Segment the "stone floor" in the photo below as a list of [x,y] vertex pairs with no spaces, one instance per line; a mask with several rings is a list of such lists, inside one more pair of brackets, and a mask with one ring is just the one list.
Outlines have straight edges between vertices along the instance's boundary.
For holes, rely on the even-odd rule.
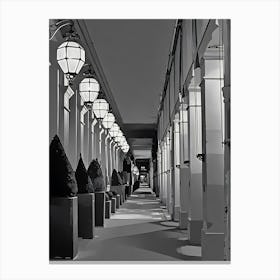
[[79,247],[78,254],[74,261],[126,261],[168,261],[201,260],[201,247],[189,244],[186,230],[179,230],[177,222],[170,221],[165,208],[161,205],[159,200],[148,186],[142,186],[135,191],[110,219],[106,219],[104,228],[96,228],[95,238],[91,240],[83,239],[79,239]]

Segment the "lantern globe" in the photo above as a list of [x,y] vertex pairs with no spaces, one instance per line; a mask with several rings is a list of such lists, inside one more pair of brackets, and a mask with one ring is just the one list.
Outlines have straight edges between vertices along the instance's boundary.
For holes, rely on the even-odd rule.
[[84,78],[79,85],[79,88],[80,94],[84,102],[84,105],[89,109],[93,108],[92,107],[93,102],[95,101],[98,96],[100,88],[99,84],[97,80],[91,77],[86,77],[88,78]]
[[111,128],[110,127],[109,133],[111,136],[111,137],[115,138],[117,136],[120,129],[117,123],[114,123]]
[[79,73],[85,62],[85,51],[83,47],[78,43],[74,41],[68,41],[64,42],[58,47],[57,52],[57,61],[62,70],[66,75],[66,77],[70,80],[71,80]]
[[115,118],[113,114],[109,112],[109,113],[106,114],[102,122],[102,123],[104,127],[104,128],[109,129],[112,127],[115,121]]
[[109,106],[108,102],[104,99],[97,99],[93,102],[92,107],[92,109],[97,119],[101,120],[105,117],[109,110]]

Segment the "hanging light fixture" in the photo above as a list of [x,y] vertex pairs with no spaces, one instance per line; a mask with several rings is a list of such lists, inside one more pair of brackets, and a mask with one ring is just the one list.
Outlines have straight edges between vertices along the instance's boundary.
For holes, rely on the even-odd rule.
[[65,74],[70,84],[78,73],[79,73],[85,62],[85,51],[83,47],[77,42],[75,41],[78,37],[78,36],[71,28],[71,30],[67,35],[66,41],[64,42],[58,47],[57,52],[57,61],[62,70]]
[[120,142],[122,141],[123,134],[121,130],[119,130],[119,131],[116,137],[115,136],[115,140],[120,146]]
[[113,123],[112,127],[110,128],[109,133],[113,139],[117,136],[120,130],[120,129],[117,123]]
[[84,102],[84,105],[90,110],[91,110],[93,102],[95,101],[98,96],[100,88],[100,86],[98,82],[94,77],[91,70],[90,65],[88,71],[84,73],[85,77],[81,82],[80,81],[79,88],[80,94]]
[[104,99],[97,99],[93,102],[92,107],[92,109],[95,115],[98,120],[102,121],[108,112],[109,110],[109,106],[108,102]]
[[108,112],[105,116],[102,122],[103,125],[105,129],[111,129],[111,128],[113,125],[115,121],[115,119],[114,115],[110,112]]

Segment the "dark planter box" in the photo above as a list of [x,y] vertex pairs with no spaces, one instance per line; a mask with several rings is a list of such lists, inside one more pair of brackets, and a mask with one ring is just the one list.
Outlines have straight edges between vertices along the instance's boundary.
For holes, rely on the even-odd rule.
[[52,259],[67,258],[72,259],[76,256],[78,249],[78,197],[54,197],[50,199],[50,258]]
[[82,194],[78,194],[78,236],[87,239],[91,239],[94,237],[95,217],[95,212],[94,193],[84,193]]
[[108,219],[110,218],[111,212],[111,201],[109,200],[107,201],[105,201],[105,218]]
[[115,213],[116,211],[116,197],[113,197],[111,200],[111,213]]
[[120,196],[118,193],[116,196],[116,208],[119,209],[120,207],[120,199],[121,201]]
[[95,226],[104,226],[105,214],[105,192],[95,192]]

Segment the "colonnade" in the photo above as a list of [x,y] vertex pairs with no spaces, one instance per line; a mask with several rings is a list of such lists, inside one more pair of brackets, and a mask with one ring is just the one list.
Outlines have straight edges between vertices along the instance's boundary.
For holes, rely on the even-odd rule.
[[[230,189],[230,148],[229,144],[230,134],[230,97],[229,43],[225,41],[229,39],[229,21],[214,21],[211,29],[205,31],[209,38],[204,50],[194,59],[186,79],[182,84],[177,103],[175,103],[173,113],[168,112],[166,121],[165,112],[167,107],[163,100],[162,117],[159,123],[158,152],[158,179],[160,190],[160,198],[174,221],[179,221],[180,228],[187,229],[189,243],[202,245],[202,260],[230,260],[230,252],[229,199]],[[181,61],[180,67],[184,67]],[[182,22],[180,26],[182,32]]]

